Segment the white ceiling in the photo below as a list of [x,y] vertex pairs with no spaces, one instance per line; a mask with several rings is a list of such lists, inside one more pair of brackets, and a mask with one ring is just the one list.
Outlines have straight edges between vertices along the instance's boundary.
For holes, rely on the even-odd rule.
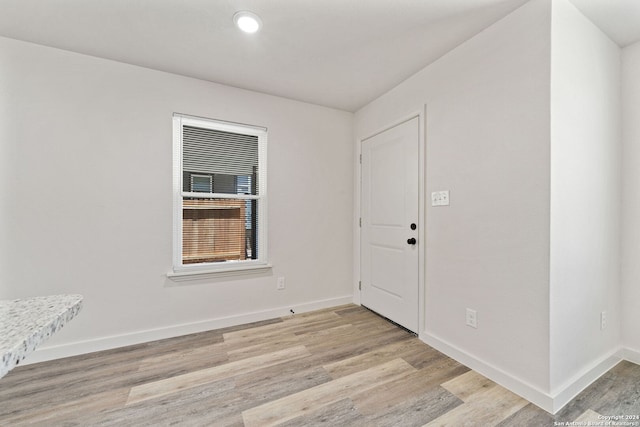
[[[523,4],[528,0],[137,0],[0,0],[0,35],[183,75],[351,111],[356,110]],[[640,39],[640,0],[570,0],[586,15],[622,47]],[[250,10],[258,14],[263,22],[263,31],[253,35],[241,34],[233,25],[232,16],[237,10]]]
[[627,46],[640,40],[640,0],[570,0],[578,9],[601,29],[606,34],[621,47]]

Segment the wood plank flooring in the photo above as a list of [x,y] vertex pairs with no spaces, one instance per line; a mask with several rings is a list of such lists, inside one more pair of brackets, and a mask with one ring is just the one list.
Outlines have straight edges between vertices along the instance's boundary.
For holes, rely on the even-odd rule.
[[640,366],[623,361],[577,397],[558,414],[553,416],[421,342],[414,336],[364,308],[348,305],[330,309],[245,325],[16,368],[0,381],[0,426],[260,426],[553,426],[555,422],[596,422],[599,415],[640,415]]

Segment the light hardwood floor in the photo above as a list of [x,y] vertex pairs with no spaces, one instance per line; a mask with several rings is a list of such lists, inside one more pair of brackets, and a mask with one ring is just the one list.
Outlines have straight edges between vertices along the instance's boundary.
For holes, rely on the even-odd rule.
[[597,421],[599,415],[640,415],[640,366],[625,362],[621,363],[586,390],[554,417],[421,342],[416,337],[363,308],[350,305],[261,322],[16,368],[0,381],[0,426],[42,425],[49,426],[374,426],[553,426],[554,422]]

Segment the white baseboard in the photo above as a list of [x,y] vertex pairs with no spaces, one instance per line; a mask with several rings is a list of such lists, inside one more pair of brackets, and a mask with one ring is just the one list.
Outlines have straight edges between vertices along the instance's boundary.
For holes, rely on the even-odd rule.
[[553,398],[553,410],[547,412],[556,413],[561,409],[587,387],[620,362],[623,358],[623,350],[618,348],[595,362],[552,392]]
[[[354,303],[353,294],[341,297],[316,301],[261,311],[154,329],[93,339],[55,346],[43,346],[24,360],[20,365],[25,365],[72,356],[106,350],[184,335],[287,316],[292,306],[296,313],[301,313],[348,304]],[[514,376],[509,374],[494,366],[472,356],[455,346],[433,335],[423,332],[419,335],[422,341],[524,398],[550,413],[557,412],[583,390],[623,359],[640,365],[640,351],[629,349],[619,349],[604,357],[566,383],[552,394],[547,393]]]
[[422,341],[459,362],[515,393],[550,413],[553,406],[553,399],[545,392],[513,376],[490,364],[471,356],[457,347],[431,334],[423,332],[419,337]]
[[628,361],[636,364],[640,365],[640,351],[632,349],[626,348],[623,351],[623,358]]
[[630,355],[620,349],[615,350],[584,370],[552,393],[548,393],[492,365],[470,355],[453,345],[437,337],[427,333],[422,333],[419,338],[429,345],[479,373],[552,414],[557,412],[588,386],[621,361],[624,353],[626,359],[632,361],[628,357],[635,358],[640,362],[640,353],[636,352]]
[[104,337],[54,346],[43,346],[27,357],[20,365],[25,365],[116,348],[184,335],[277,318],[291,315],[289,310],[293,308],[296,314],[353,303],[353,294],[347,296],[298,304],[294,304],[262,311],[211,319],[203,321],[135,332],[124,334]]

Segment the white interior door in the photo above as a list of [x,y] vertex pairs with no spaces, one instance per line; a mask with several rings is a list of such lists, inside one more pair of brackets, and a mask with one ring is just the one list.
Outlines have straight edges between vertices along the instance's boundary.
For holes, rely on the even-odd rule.
[[419,246],[422,242],[417,241],[419,233],[419,128],[419,118],[415,117],[362,142],[361,251],[361,304],[414,332],[418,333],[419,305]]

